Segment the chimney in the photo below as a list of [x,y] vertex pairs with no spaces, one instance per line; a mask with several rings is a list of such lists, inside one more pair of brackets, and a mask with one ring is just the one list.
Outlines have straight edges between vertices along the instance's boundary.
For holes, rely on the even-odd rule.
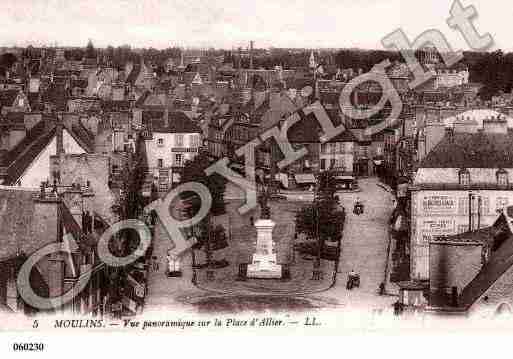
[[168,128],[171,127],[170,119],[169,114],[169,110],[168,106],[166,106],[164,112],[164,120],[166,124],[166,125]]
[[58,114],[56,125],[56,151],[57,155],[63,154],[66,152],[64,151],[63,136],[64,125],[63,123],[62,114]]
[[253,69],[253,51],[254,41],[250,41],[250,69]]

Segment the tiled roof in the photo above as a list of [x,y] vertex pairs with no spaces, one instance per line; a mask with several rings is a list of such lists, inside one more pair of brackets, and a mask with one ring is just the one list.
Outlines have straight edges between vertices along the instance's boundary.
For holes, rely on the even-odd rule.
[[[321,130],[321,126],[313,114],[306,116],[300,111],[297,113],[300,115],[301,119],[290,128],[288,132],[288,138],[290,142],[297,143],[320,143],[320,138],[319,133]],[[356,142],[357,140],[352,133],[352,132],[346,129],[335,137],[329,140],[328,142]],[[331,121],[333,122],[334,126],[338,126],[341,124],[341,120],[332,113],[327,111]]]
[[104,112],[110,112],[129,111],[130,109],[130,101],[102,101],[101,105]]
[[73,79],[71,82],[71,87],[74,88],[76,87],[86,89],[88,85],[88,80],[86,79]]
[[4,91],[0,91],[0,108],[6,106],[12,106],[19,92],[18,90],[2,90]]
[[67,129],[73,138],[77,141],[79,145],[83,147],[86,152],[91,153],[94,151],[94,147],[95,139],[93,134],[86,128],[83,125],[80,121],[72,123],[72,127]]
[[126,81],[128,83],[132,85],[135,85],[135,82],[139,76],[139,75],[141,71],[141,65],[139,64],[134,64],[133,68],[129,75],[127,76]]
[[146,123],[154,119],[162,119],[164,115],[164,111],[162,110],[146,110],[142,111],[142,119],[144,123]]
[[43,107],[41,103],[40,93],[30,93],[29,91],[28,95],[28,99],[30,107],[32,111],[39,111],[43,109]]
[[28,133],[26,138],[19,143],[8,155],[8,159],[6,161],[8,165],[7,173],[7,177],[4,184],[9,185],[14,185],[19,178],[41,152],[51,141],[55,134],[55,126],[48,130],[42,120],[38,125],[37,125]]
[[454,235],[434,237],[430,240],[430,243],[449,243],[472,244],[482,244],[488,241],[493,232],[491,226],[470,232],[461,233]]
[[16,256],[18,249],[30,255],[47,243],[55,242],[57,238],[57,226],[53,227],[48,224],[53,220],[49,218],[46,226],[40,226],[44,223],[38,223],[39,218],[36,214],[36,206],[33,198],[38,192],[16,188],[4,187],[0,187],[0,228],[0,261]]
[[57,111],[66,111],[67,105],[67,96],[68,94],[64,86],[53,83],[42,96],[42,102],[53,104],[56,108]]
[[172,133],[202,133],[201,129],[190,119],[182,112],[170,112],[168,122],[163,117],[159,119],[155,117],[151,122],[151,127],[153,132]]
[[[4,184],[9,185],[13,185],[47,145],[49,144],[56,134],[56,127],[54,123],[51,123],[47,120],[42,120],[32,128],[21,142],[4,157],[4,166],[7,166],[7,177]],[[83,147],[86,152],[92,152],[94,147],[94,137],[80,124],[74,124],[71,129],[67,129],[71,136]]]
[[[459,305],[464,308],[468,309],[496,282],[513,266],[513,236],[509,230],[509,234],[506,239],[495,248],[488,261],[483,266],[480,271],[476,276],[462,291],[459,300]],[[499,220],[504,220],[505,216],[501,216]]]
[[24,124],[24,113],[22,112],[10,112],[6,114],[6,116],[7,120],[12,124]]
[[28,148],[31,144],[48,131],[47,126],[44,121],[40,121],[39,123],[34,126],[31,130],[27,132],[25,138],[17,145],[10,151],[9,151],[7,155],[4,159],[4,165],[9,164],[15,160],[22,152]]
[[433,149],[420,164],[418,168],[513,168],[513,136],[506,134],[478,133],[474,134],[466,133],[454,133],[451,135],[446,135]]

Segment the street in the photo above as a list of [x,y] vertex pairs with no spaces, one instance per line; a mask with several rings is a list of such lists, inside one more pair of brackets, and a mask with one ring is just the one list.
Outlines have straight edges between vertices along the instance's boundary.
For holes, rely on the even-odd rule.
[[[335,286],[321,295],[326,296],[333,296],[339,301],[340,305],[349,307],[378,308],[395,302],[396,297],[389,296],[379,297],[378,290],[380,283],[384,281],[387,258],[388,238],[388,220],[393,208],[393,195],[379,186],[377,178],[359,179],[359,184],[362,191],[357,193],[347,193],[339,194],[342,204],[346,209],[347,216],[344,231],[338,278]],[[348,273],[352,270],[360,274],[361,280],[360,287],[349,291],[345,287]],[[358,197],[366,207],[364,213],[359,216],[353,214],[353,205]]]
[[[303,306],[305,310],[314,307],[323,307],[323,303],[341,309],[353,308],[384,309],[397,300],[395,296],[378,296],[379,284],[384,281],[388,242],[388,221],[393,205],[393,196],[377,184],[379,180],[372,178],[359,180],[361,192],[353,193],[338,193],[347,215],[342,242],[342,249],[336,283],[330,287],[331,282],[322,281],[322,285],[303,275],[304,279],[287,282],[271,281],[262,289],[264,284],[249,281],[241,287],[241,282],[229,281],[236,277],[233,273],[236,263],[231,263],[230,278],[225,277],[227,270],[215,271],[216,278],[213,284],[208,285],[201,270],[197,274],[201,289],[192,284],[193,271],[191,267],[191,255],[187,254],[183,257],[182,266],[183,276],[179,278],[169,278],[165,275],[166,265],[165,258],[169,246],[168,239],[157,231],[154,240],[154,254],[160,260],[159,272],[150,272],[145,309],[198,310],[205,313],[205,308],[223,311],[230,306],[230,294],[236,303],[243,295],[248,308],[253,309],[250,298],[253,290],[257,308],[273,309],[273,304],[280,301],[269,301],[268,306],[262,306],[262,296],[287,297],[287,288],[291,287],[289,295],[290,299],[298,297],[298,287],[311,294],[310,303],[306,302]],[[249,223],[249,217],[255,215],[255,211],[242,216],[224,215],[215,221],[233,229],[234,242],[247,229],[247,236],[253,235]],[[353,269],[361,276],[361,286],[350,291],[346,289],[347,274]],[[293,226],[292,216],[285,211],[271,213],[279,225],[287,227]],[[352,213],[354,202],[358,197],[365,206],[365,213],[359,216]],[[219,259],[226,257],[231,261],[235,260],[232,254],[227,254],[222,250],[214,254],[214,258]],[[240,205],[241,201],[235,201],[231,192],[230,211]],[[291,231],[282,228],[280,238],[293,236]],[[289,207],[294,207],[294,201],[290,199],[284,203]],[[328,265],[325,270],[327,277],[334,268]],[[309,295],[305,293],[301,300],[309,300]],[[310,271],[311,262],[303,265]],[[223,301],[219,300],[219,295],[223,295]],[[196,251],[198,259],[200,252]]]

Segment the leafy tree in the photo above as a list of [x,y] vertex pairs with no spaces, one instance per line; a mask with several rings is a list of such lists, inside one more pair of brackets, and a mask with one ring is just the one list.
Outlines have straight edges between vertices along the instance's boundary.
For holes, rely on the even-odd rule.
[[5,53],[0,56],[0,66],[6,69],[10,69],[14,64],[17,60],[17,58],[14,54],[10,53]]
[[[181,178],[182,183],[192,182],[201,183],[207,187],[212,197],[212,205],[209,213],[214,216],[217,216],[225,213],[224,193],[226,189],[226,181],[223,177],[216,173],[209,176],[205,176],[205,170],[214,163],[209,157],[207,151],[200,151],[193,159],[185,162]],[[190,198],[190,194],[186,193],[185,196]],[[199,211],[199,204],[197,208]]]
[[90,38],[86,47],[85,53],[85,57],[87,58],[96,58],[96,49],[95,49],[91,39]]
[[315,197],[311,205],[303,207],[295,216],[296,234],[305,234],[309,239],[314,239],[318,242],[315,247],[317,252],[314,270],[319,271],[322,252],[323,252],[326,240],[333,241],[340,241],[344,226],[345,216],[345,211],[339,207],[339,200],[336,194],[335,174],[332,170],[328,170],[321,173],[318,177],[318,186]]
[[[207,187],[212,197],[212,204],[207,216],[196,226],[197,235],[199,235],[197,248],[202,246],[205,250],[207,259],[207,266],[212,266],[212,251],[221,248],[222,238],[224,232],[224,228],[221,230],[218,225],[216,228],[213,222],[214,217],[226,213],[224,198],[224,193],[226,189],[226,180],[221,176],[217,174],[213,174],[209,176],[205,176],[205,170],[213,163],[209,157],[206,151],[200,151],[198,155],[191,160],[186,162],[184,166],[181,178],[181,183],[193,182],[200,183]],[[196,193],[188,193],[186,192],[181,195],[183,199],[188,198],[192,205],[188,215],[192,217],[199,209],[201,205],[201,201]]]

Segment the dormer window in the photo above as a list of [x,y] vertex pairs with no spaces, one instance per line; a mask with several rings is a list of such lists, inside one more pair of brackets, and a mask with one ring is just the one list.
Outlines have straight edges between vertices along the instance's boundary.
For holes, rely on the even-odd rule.
[[470,174],[468,170],[466,169],[461,169],[459,172],[458,177],[459,175],[459,184],[464,186],[468,186],[470,183]]
[[496,174],[497,182],[498,185],[504,186],[508,184],[508,175],[507,171],[503,169],[499,169]]

